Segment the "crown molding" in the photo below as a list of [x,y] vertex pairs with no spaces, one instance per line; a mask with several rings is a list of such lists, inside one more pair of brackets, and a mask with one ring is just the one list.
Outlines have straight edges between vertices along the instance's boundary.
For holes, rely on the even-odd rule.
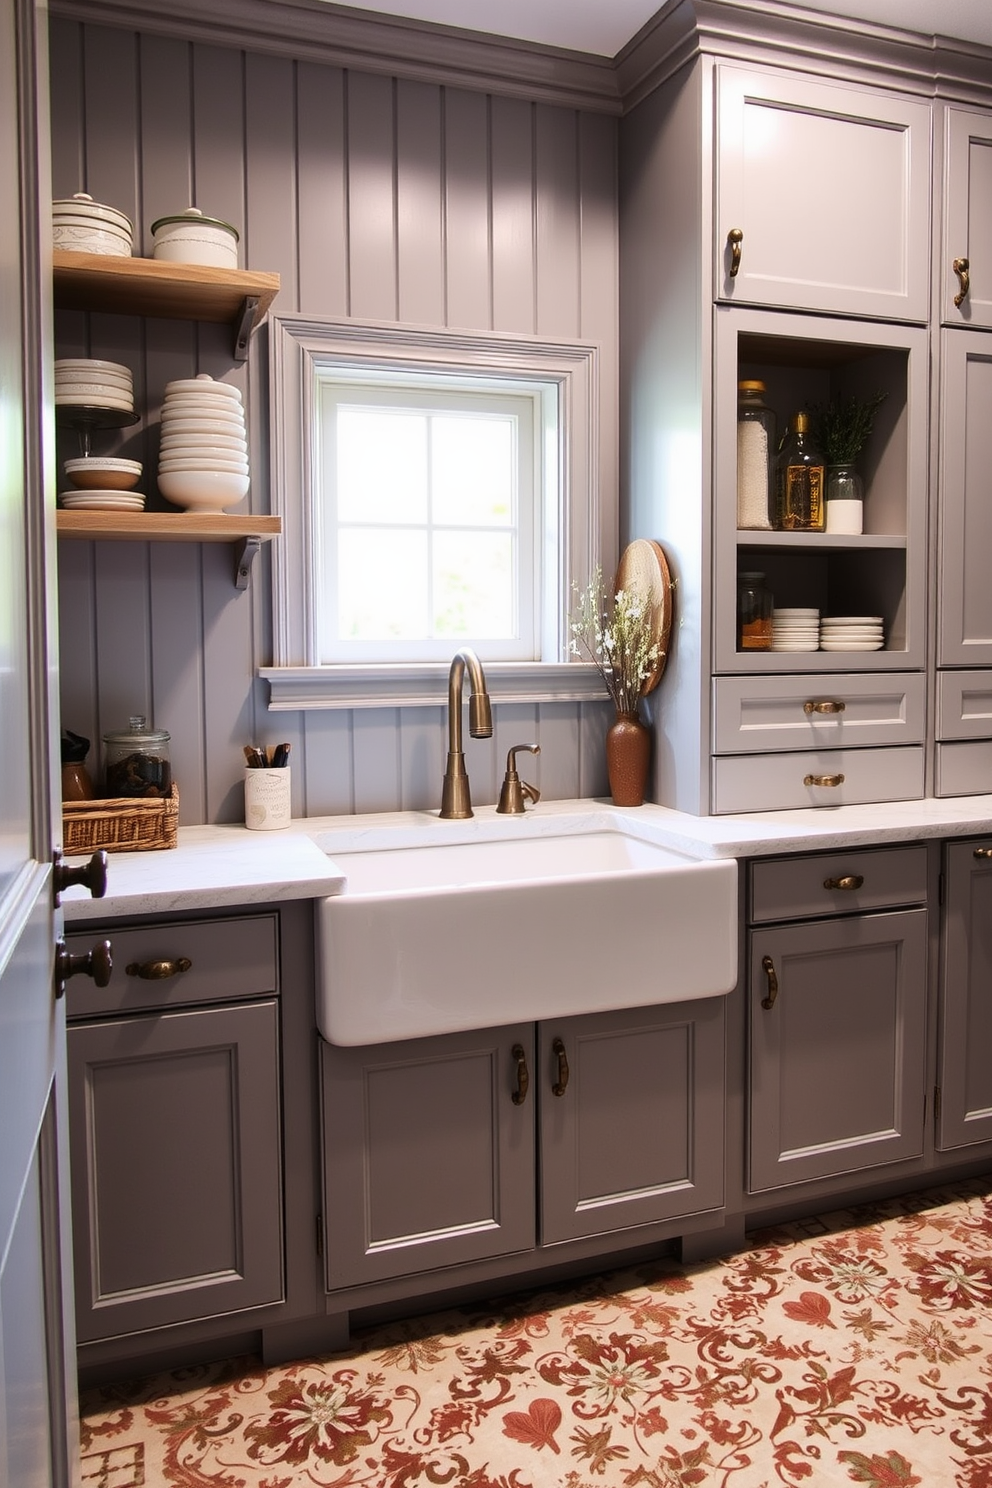
[[620,114],[621,105],[615,68],[610,59],[461,29],[392,17],[319,0],[174,0],[166,7],[157,0],[51,0],[51,14],[85,23],[120,27],[202,43],[230,46],[369,72],[512,96],[595,112]]

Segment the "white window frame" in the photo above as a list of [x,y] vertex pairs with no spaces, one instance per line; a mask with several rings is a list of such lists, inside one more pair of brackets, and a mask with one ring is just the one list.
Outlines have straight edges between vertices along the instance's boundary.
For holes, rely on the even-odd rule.
[[556,634],[544,643],[557,654],[540,661],[486,662],[487,681],[496,702],[602,700],[602,683],[595,666],[568,658],[567,610],[573,582],[583,587],[597,567],[612,573],[617,555],[617,492],[613,482],[604,500],[598,432],[599,352],[595,343],[444,330],[412,326],[286,315],[269,320],[271,510],[282,518],[282,534],[271,544],[273,585],[273,665],[258,672],[270,685],[270,710],[426,705],[445,702],[448,663],[321,663],[317,626],[318,504],[314,495],[319,466],[318,371],[323,366],[388,369],[451,376],[504,376],[518,383],[554,383],[559,403],[559,485]]

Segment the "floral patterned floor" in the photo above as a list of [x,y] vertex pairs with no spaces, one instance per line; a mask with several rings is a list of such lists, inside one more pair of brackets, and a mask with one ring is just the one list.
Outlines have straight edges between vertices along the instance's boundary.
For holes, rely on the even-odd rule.
[[265,1371],[249,1358],[93,1391],[82,1400],[83,1488],[502,1488],[769,1488],[860,1483],[868,1488],[992,1488],[992,1183],[991,1179],[765,1231],[745,1251],[716,1264],[658,1263],[500,1304],[393,1325],[365,1334],[349,1352]]

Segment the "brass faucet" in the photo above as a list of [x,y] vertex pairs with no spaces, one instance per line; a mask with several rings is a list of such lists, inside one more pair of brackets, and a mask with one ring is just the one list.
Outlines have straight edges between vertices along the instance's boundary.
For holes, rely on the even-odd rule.
[[540,746],[536,744],[522,744],[511,747],[508,753],[505,776],[496,810],[498,814],[523,814],[525,810],[525,800],[529,799],[534,805],[540,800],[540,791],[535,787],[521,780],[517,771],[515,757],[518,750],[526,750],[536,755],[540,753]]
[[462,750],[462,693],[464,674],[468,668],[471,685],[469,704],[469,728],[472,738],[489,738],[493,731],[491,707],[482,666],[473,650],[464,648],[455,654],[449,670],[448,697],[448,724],[449,746],[442,790],[441,819],[465,819],[473,816],[469,783]]

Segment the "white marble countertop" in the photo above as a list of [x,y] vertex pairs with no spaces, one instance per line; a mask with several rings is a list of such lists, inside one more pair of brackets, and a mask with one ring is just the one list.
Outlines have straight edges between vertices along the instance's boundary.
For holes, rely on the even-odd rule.
[[334,863],[333,854],[392,847],[491,839],[506,836],[554,836],[619,826],[632,834],[699,859],[738,858],[992,833],[992,795],[953,798],[700,818],[655,805],[617,809],[607,800],[544,801],[521,816],[498,816],[493,806],[478,807],[471,820],[441,822],[435,812],[403,812],[296,819],[285,832],[256,832],[237,825],[181,827],[176,850],[110,855],[108,893],[103,900],[93,900],[78,886],[61,896],[67,922],[329,896],[342,891],[345,879]]

